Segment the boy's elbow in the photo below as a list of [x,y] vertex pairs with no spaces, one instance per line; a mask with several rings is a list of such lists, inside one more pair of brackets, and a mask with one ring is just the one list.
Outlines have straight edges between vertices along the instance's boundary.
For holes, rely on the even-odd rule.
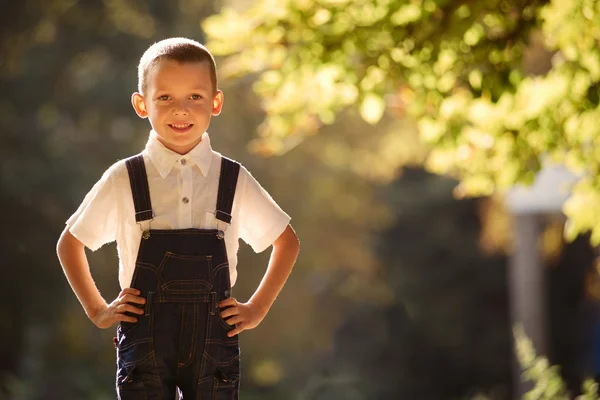
[[59,255],[63,252],[66,245],[67,240],[67,235],[71,235],[68,229],[68,227],[65,227],[58,239],[56,246],[56,251]]

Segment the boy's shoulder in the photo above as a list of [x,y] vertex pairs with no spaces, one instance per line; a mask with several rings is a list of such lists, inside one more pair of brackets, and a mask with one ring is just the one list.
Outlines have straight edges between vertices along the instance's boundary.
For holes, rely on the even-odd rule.
[[241,162],[238,161],[230,157],[223,155],[220,153],[213,150],[213,157],[216,156],[218,160],[219,158],[221,161],[221,163],[228,161],[229,162],[242,166]]
[[250,173],[248,171],[241,162],[234,159],[228,156],[226,156],[217,151],[216,152],[213,148],[212,153],[213,161],[218,160],[220,165],[223,165],[223,162],[229,161],[231,163],[239,165],[239,169],[240,175],[246,174]]
[[128,176],[127,167],[127,161],[133,159],[142,155],[144,159],[146,165],[153,165],[150,156],[144,152],[140,152],[142,153],[137,153],[115,161],[112,165],[108,167],[105,173],[110,175],[114,177],[119,176],[124,174]]
[[137,155],[121,159],[120,159],[115,162],[109,167],[107,168],[106,173],[112,176],[112,177],[116,177],[123,174],[123,173],[127,174],[127,168],[126,164],[127,160],[136,156],[140,154],[137,154]]
[[103,175],[103,179],[109,180],[116,184],[129,184],[129,175],[126,162],[129,159],[139,155],[140,154],[136,154],[136,155],[120,159],[116,161],[106,169]]

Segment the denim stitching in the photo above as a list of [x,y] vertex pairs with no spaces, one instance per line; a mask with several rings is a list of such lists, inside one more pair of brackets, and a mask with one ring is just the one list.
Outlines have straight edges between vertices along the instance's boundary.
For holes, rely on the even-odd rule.
[[229,263],[226,261],[216,266],[213,272],[213,276],[222,269],[228,268],[229,267]]
[[170,292],[183,293],[188,293],[195,294],[193,293],[201,294],[197,292],[200,289],[172,289],[168,287],[176,285],[186,284],[195,285],[200,285],[204,286],[208,290],[210,290],[211,286],[210,284],[204,281],[200,280],[173,280],[161,285],[161,290]]
[[240,358],[239,351],[238,354],[229,360],[225,361],[218,361],[211,356],[205,351],[204,356],[213,364],[220,367],[234,365],[232,364],[237,363]]
[[[157,371],[158,367],[156,358],[155,354],[156,354],[154,346],[154,341],[152,341],[151,345],[153,356],[154,354],[152,361],[153,367],[153,371]],[[149,324],[150,323],[149,329],[149,333],[151,337],[154,337],[154,314],[152,313],[151,312]],[[160,397],[163,397],[164,393],[163,392],[163,388],[161,384],[157,385],[160,389]]]
[[[179,333],[179,338],[178,343],[181,343],[184,330],[184,324],[186,309],[186,307],[182,307],[182,317],[181,317]],[[183,365],[184,364],[180,363],[179,356],[179,351],[178,354],[177,361],[178,367],[183,366]]]
[[152,338],[141,338],[143,339],[138,339],[134,340],[127,344],[119,347],[119,351],[124,351],[128,350],[132,347],[136,345],[144,343],[148,343],[152,342]]
[[232,331],[237,326],[233,325],[229,325],[220,315],[220,313],[217,313],[217,318],[220,324],[225,328],[227,332]]
[[212,258],[212,255],[184,255],[170,252],[166,252],[169,254],[169,257],[187,260],[199,260],[201,261],[206,260],[208,264]]
[[136,266],[138,266],[145,267],[149,269],[155,270],[157,269],[155,265],[147,262],[140,261],[136,261]]

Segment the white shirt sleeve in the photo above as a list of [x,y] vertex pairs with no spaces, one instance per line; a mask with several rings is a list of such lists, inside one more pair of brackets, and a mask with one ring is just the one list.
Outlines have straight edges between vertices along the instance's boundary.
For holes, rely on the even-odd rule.
[[251,174],[242,166],[240,169],[240,178],[242,185],[236,189],[242,192],[239,195],[239,216],[240,220],[239,231],[239,236],[247,243],[251,246],[256,253],[260,253],[270,246],[283,232],[290,222],[290,218],[261,186]]
[[66,222],[70,232],[87,247],[93,251],[105,244],[115,240],[118,226],[118,206],[116,197],[114,179],[111,172],[115,170],[112,167],[105,172],[101,178],[88,193],[77,210]]

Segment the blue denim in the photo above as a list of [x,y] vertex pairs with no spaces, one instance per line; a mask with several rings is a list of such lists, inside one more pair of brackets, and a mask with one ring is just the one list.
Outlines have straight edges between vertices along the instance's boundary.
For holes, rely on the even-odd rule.
[[168,230],[151,230],[148,238],[142,239],[131,286],[141,291],[140,296],[147,298],[144,315],[139,315],[136,323],[121,322],[117,330],[117,368],[116,385],[119,400],[157,399],[174,400],[178,387],[184,400],[203,399],[219,400],[224,399],[238,399],[240,374],[240,353],[237,335],[230,338],[226,334],[235,327],[229,325],[221,318],[218,303],[231,295],[228,260],[222,233],[216,230],[186,229]]

